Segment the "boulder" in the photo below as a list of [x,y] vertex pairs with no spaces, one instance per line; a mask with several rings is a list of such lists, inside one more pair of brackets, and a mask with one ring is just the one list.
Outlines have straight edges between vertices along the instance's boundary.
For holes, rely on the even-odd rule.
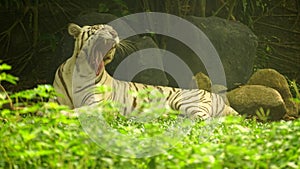
[[[167,86],[169,82],[167,78],[165,71],[164,73],[163,60],[162,62],[163,54],[159,51],[151,52],[147,52],[141,53],[142,49],[153,48],[158,48],[158,47],[152,38],[146,36],[142,37],[136,36],[130,39],[131,43],[133,49],[127,49],[128,52],[124,55],[121,53],[116,53],[115,58],[112,63],[108,64],[107,69],[111,74],[115,73],[114,76],[115,78],[120,80],[137,82],[146,84],[155,85],[160,85]],[[159,69],[149,68],[151,65],[155,65],[159,67]],[[119,65],[122,61],[125,65]],[[118,72],[114,71],[118,68]]]
[[[252,73],[254,61],[256,55],[257,39],[253,32],[246,26],[241,23],[234,21],[229,21],[221,18],[215,17],[208,17],[204,18],[200,17],[188,16],[190,17],[185,18],[203,31],[214,46],[219,55],[221,61],[223,65],[226,76],[227,86],[230,90],[240,84],[245,84],[251,75]],[[173,52],[183,60],[184,60],[194,73],[201,72],[207,73],[206,69],[202,62],[201,62],[199,58],[189,47],[184,45],[176,40],[172,39],[167,39],[167,50]],[[210,77],[212,81],[215,80]]]
[[231,106],[238,112],[241,114],[244,114],[248,116],[254,116],[256,115],[256,111],[260,109],[261,107],[265,112],[269,110],[270,110],[269,118],[272,120],[279,120],[283,118],[287,111],[285,105],[285,104],[279,92],[276,90],[272,88],[260,85],[246,85],[235,89],[227,93],[227,97],[229,101]]
[[191,88],[201,89],[211,92],[211,85],[212,87],[211,81],[208,76],[201,72],[196,73],[193,77],[192,80],[190,87],[191,85]]
[[192,81],[190,87],[190,88],[195,89],[201,89],[214,93],[219,94],[223,99],[226,105],[230,105],[230,104],[226,96],[227,89],[228,88],[222,85],[217,85],[219,84],[212,85],[211,81],[208,76],[201,72],[198,72],[197,74],[193,76]]
[[260,69],[251,76],[247,83],[249,85],[262,85],[273,88],[274,89],[278,91],[281,95],[285,103],[287,110],[287,115],[295,117],[299,116],[298,115],[298,109],[296,103],[295,103],[291,101],[292,95],[290,91],[288,83],[285,77],[274,69]]

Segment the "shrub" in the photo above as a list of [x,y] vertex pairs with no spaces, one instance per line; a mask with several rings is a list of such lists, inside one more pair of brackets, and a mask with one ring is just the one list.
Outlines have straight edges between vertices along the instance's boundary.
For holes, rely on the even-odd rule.
[[[0,132],[0,168],[143,168],[259,168],[300,168],[300,148],[299,144],[300,132],[300,120],[290,121],[287,122],[283,121],[268,123],[261,123],[251,120],[247,120],[240,117],[227,117],[221,120],[223,122],[213,126],[206,126],[204,122],[198,121],[191,127],[187,135],[176,142],[172,148],[167,150],[160,154],[151,157],[137,158],[131,158],[120,156],[103,149],[97,144],[91,140],[89,135],[83,130],[81,124],[76,117],[70,117],[63,115],[62,111],[73,112],[65,107],[46,101],[55,95],[51,86],[47,85],[43,85],[33,89],[9,95],[11,97],[12,107],[5,108],[8,97],[1,97]],[[152,137],[161,133],[178,120],[176,113],[170,116],[162,116],[149,122],[134,121],[130,118],[119,115],[112,117],[108,114],[104,116],[110,126],[124,135],[133,135],[141,138]],[[107,102],[102,104],[102,109],[106,112],[114,112],[117,106],[111,103]],[[147,103],[143,103],[142,107],[147,108]],[[144,145],[136,144],[138,148]],[[146,95],[142,92],[141,97]]]

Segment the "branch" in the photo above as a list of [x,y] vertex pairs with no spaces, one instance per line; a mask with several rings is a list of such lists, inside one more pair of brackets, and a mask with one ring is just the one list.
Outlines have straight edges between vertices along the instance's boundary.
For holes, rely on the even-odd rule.
[[218,15],[221,10],[228,4],[228,1],[224,2],[220,8],[218,8],[216,12],[214,12],[212,16],[214,16]]
[[11,98],[10,97],[3,86],[0,84],[0,89],[3,91],[7,98],[9,102],[9,107],[10,105],[11,110],[14,110],[13,104]]
[[71,19],[65,11],[65,10],[61,5],[56,2],[54,2],[57,7],[60,8],[65,17],[69,20],[71,20]]
[[[12,24],[9,28],[2,32],[0,34],[1,38],[0,36],[0,42],[6,38],[4,37],[7,37],[7,41],[3,43],[8,43],[3,45],[6,45],[5,54],[5,55],[7,54],[9,50],[10,40],[10,36],[12,31],[18,24],[22,23],[22,21],[28,12],[29,10],[30,9],[26,6],[24,10],[24,14]],[[22,27],[22,24],[21,25]]]
[[258,42],[261,43],[274,45],[280,47],[288,48],[296,50],[300,50],[300,48],[298,47],[293,46],[288,44],[284,44],[273,42],[263,41]]
[[273,28],[288,32],[298,34],[300,34],[300,32],[291,30],[289,29],[283,28],[278,26],[265,23],[261,22],[256,22],[259,24],[267,26]]
[[300,18],[300,2],[298,0],[294,0],[297,2],[295,2],[297,7],[297,16],[296,20],[294,24],[291,28],[292,29],[294,29],[296,25],[297,25]]
[[231,17],[233,20],[236,20],[234,16],[233,15],[233,10],[236,5],[236,0],[229,0],[229,9],[227,19],[228,21]]
[[34,49],[37,46],[38,42],[38,17],[39,16],[38,11],[38,0],[35,0],[34,2],[34,6],[32,7],[33,17],[33,45],[32,45]]
[[257,21],[261,19],[266,16],[267,16],[267,14],[271,12],[276,8],[281,5],[282,2],[286,0],[281,0],[283,1],[280,1],[271,8],[269,9],[271,10],[269,10],[261,15],[261,16],[256,19],[252,22],[252,25],[257,22],[259,22]]

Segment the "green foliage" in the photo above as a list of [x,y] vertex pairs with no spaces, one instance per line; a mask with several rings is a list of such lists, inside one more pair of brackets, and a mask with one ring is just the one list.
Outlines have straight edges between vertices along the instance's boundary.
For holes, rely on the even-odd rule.
[[266,122],[271,119],[268,118],[270,118],[269,115],[270,115],[270,111],[269,108],[266,112],[262,107],[260,108],[257,110],[256,109],[256,114],[259,120],[261,120],[262,122]]
[[36,100],[43,101],[45,99],[51,98],[55,96],[55,92],[53,87],[50,85],[38,85],[37,87],[33,89],[29,89],[27,90],[21,91],[12,95],[11,98],[13,98],[17,100],[23,99],[26,102],[28,102],[32,100]]
[[[2,71],[4,71],[11,70],[11,66],[4,63],[0,65],[0,85],[2,81],[6,81],[12,84],[16,84],[16,83],[18,80],[18,78],[12,75],[8,74]],[[0,62],[1,64],[1,60]]]
[[[163,133],[166,128],[174,123],[179,112],[173,110],[168,107],[163,107],[161,103],[163,96],[159,91],[151,89],[145,89],[138,92],[133,91],[129,91],[129,94],[138,99],[136,100],[144,100],[144,102],[137,103],[135,110],[131,112],[131,114],[125,116],[119,113],[123,108],[122,105],[108,100],[100,103],[97,105],[103,108],[102,111],[106,113],[102,115],[110,127],[117,129],[117,131],[123,134],[133,135],[135,137],[146,138],[152,136],[156,134]],[[96,89],[98,93],[103,93],[113,90],[105,86],[101,86]]]
[[[203,131],[204,122],[197,121],[188,134],[175,144],[173,148],[165,151],[165,153],[146,158],[128,158],[117,155],[101,148],[88,137],[77,118],[64,115],[74,111],[54,103],[45,101],[55,95],[51,86],[45,85],[29,90],[10,95],[13,104],[12,108],[0,107],[0,168],[126,168],[136,168],[140,169],[153,168],[170,168],[174,169],[191,168],[293,168],[300,168],[300,148],[299,144],[300,132],[300,119],[293,121],[281,121],[270,123],[260,123],[254,120],[247,120],[240,117],[226,117],[220,124]],[[116,114],[119,106],[110,102],[106,102],[102,104],[103,112],[108,112],[105,116],[110,126],[125,135],[131,135],[142,138],[152,137],[161,133],[175,122],[177,116],[162,116],[147,122],[133,121],[127,117]],[[138,97],[155,100],[157,93],[146,90],[139,93],[131,93]],[[103,93],[111,89],[103,87],[98,90]],[[141,106],[147,109],[150,106],[143,102]],[[137,147],[143,147],[137,143]],[[8,99],[3,97],[2,101]]]
[[292,90],[295,95],[295,98],[292,98],[292,101],[297,102],[295,103],[300,104],[300,96],[299,89],[295,80],[290,82]]
[[[212,130],[213,134],[205,141],[201,140],[203,132],[197,129],[202,125],[201,121],[192,128],[192,132],[172,149],[163,154],[148,158],[134,159],[122,157],[103,150],[90,140],[81,128],[77,119],[70,118],[60,115],[58,111],[53,109],[48,109],[50,112],[41,117],[35,116],[27,116],[16,120],[11,113],[8,121],[4,123],[0,123],[0,135],[2,139],[0,146],[0,168],[10,168],[14,167],[29,168],[37,168],[41,167],[48,168],[153,168],[260,168],[297,168],[300,166],[299,161],[299,151],[300,121],[286,122],[264,123],[265,124],[245,120],[238,117],[234,117],[226,118],[223,124]],[[119,121],[113,124],[126,134],[130,133],[132,125],[129,122]],[[157,125],[164,125],[165,122],[158,122]],[[146,130],[153,130],[149,126]],[[158,130],[155,127],[153,131]]]

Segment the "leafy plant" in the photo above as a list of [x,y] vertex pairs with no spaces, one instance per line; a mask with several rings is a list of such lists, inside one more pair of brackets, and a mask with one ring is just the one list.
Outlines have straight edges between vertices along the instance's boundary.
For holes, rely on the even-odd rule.
[[270,112],[269,108],[266,112],[261,106],[257,111],[256,109],[256,114],[259,120],[263,122],[267,122],[269,120],[270,116],[269,117],[270,113]]
[[[16,84],[18,80],[18,78],[10,74],[8,74],[2,71],[4,71],[11,70],[11,66],[7,64],[4,63],[0,65],[0,85],[2,81],[4,81],[8,82],[12,84]],[[0,63],[2,62],[1,60]]]
[[[140,169],[155,168],[258,168],[300,168],[300,152],[299,140],[300,134],[300,118],[293,121],[280,121],[269,123],[263,123],[240,117],[226,117],[208,127],[206,122],[198,121],[191,125],[187,134],[174,144],[171,149],[166,149],[164,152],[151,157],[135,158],[124,157],[113,153],[103,148],[91,140],[90,136],[82,128],[82,123],[74,116],[65,116],[64,112],[75,113],[65,107],[52,102],[47,102],[47,98],[51,98],[54,94],[52,86],[47,85],[9,95],[13,101],[13,109],[1,107],[0,118],[0,168],[136,168]],[[165,132],[171,126],[177,123],[177,114],[170,116],[163,116],[146,122],[142,121],[134,121],[131,117],[118,115],[118,105],[109,102],[105,102],[100,105],[106,121],[112,130],[116,130],[123,135],[133,136],[142,139],[149,138]],[[155,100],[158,93],[145,90],[140,93],[131,93],[138,97]],[[258,110],[263,119],[267,119],[268,111]],[[141,109],[148,109],[151,104],[141,103]],[[143,144],[135,144],[135,148],[143,150]],[[110,88],[102,87],[99,91],[105,93]],[[96,119],[89,119],[88,123],[97,122]],[[108,142],[113,142],[117,139],[112,137]],[[91,116],[96,117],[92,112],[88,112]],[[8,97],[4,97],[1,101],[5,101]],[[126,145],[126,141],[119,143]]]
[[[4,63],[0,65],[0,96],[0,109],[5,104],[9,104],[11,108],[13,106],[12,103],[12,102],[8,94],[5,89],[2,85],[2,81],[5,81],[12,84],[16,84],[18,80],[18,78],[10,74],[5,73],[7,72],[2,72],[4,71],[11,70],[11,66]],[[1,61],[0,61],[1,64],[3,62]]]
[[[2,140],[0,144],[0,168],[14,168],[18,167],[25,168],[94,168],[137,168],[141,169],[152,168],[297,168],[300,166],[299,161],[299,148],[298,141],[300,134],[300,120],[286,122],[262,123],[243,119],[239,117],[229,117],[224,119],[223,123],[211,129],[211,133],[203,139],[204,132],[198,129],[204,125],[200,121],[194,125],[188,135],[166,152],[149,158],[126,158],[106,151],[90,140],[89,136],[81,129],[79,121],[75,118],[69,118],[60,114],[57,110],[49,108],[47,113],[42,116],[26,116],[16,119],[13,113],[6,114],[9,120],[6,122],[0,122],[0,136]],[[127,120],[115,119],[113,126],[118,128],[118,130],[124,134],[138,134],[138,130],[132,130],[133,123]],[[140,125],[141,132],[143,128],[149,131],[155,132],[158,128],[156,128]],[[165,121],[158,121],[156,124],[168,126],[169,124]],[[4,114],[2,110],[1,116]],[[137,147],[142,146],[137,144]]]
[[297,102],[295,103],[300,104],[300,96],[299,89],[295,80],[293,81],[290,82],[290,83],[293,90],[295,94],[295,98],[292,98],[292,101]]

